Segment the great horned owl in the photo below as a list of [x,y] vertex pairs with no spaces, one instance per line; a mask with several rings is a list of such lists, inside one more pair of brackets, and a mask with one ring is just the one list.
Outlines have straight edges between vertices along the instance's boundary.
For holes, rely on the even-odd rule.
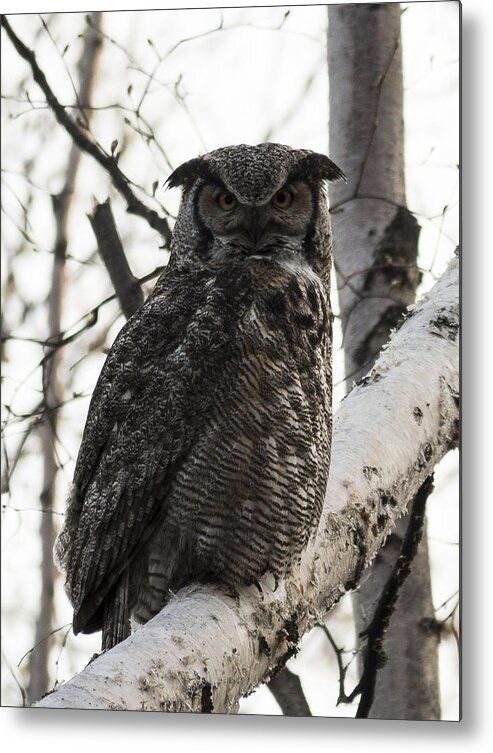
[[56,558],[66,573],[66,590],[74,608],[73,633],[103,631],[103,648],[108,648],[128,636],[130,619],[144,623],[162,608],[171,594],[187,583],[214,581],[233,589],[256,581],[268,570],[279,580],[292,569],[319,521],[328,474],[331,433],[331,317],[329,302],[331,235],[324,181],[344,177],[327,156],[272,143],[224,147],[181,165],[168,179],[169,187],[183,187],[182,202],[172,238],[170,261],[149,298],[121,330],[107,358],[93,394],[77,462],[64,527],[56,544]]

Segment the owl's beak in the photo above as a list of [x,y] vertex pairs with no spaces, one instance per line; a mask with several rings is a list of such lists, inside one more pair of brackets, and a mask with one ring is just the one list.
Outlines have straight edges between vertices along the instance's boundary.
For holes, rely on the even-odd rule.
[[268,219],[260,207],[249,207],[246,213],[245,220],[245,231],[248,238],[255,247],[257,247],[264,236]]

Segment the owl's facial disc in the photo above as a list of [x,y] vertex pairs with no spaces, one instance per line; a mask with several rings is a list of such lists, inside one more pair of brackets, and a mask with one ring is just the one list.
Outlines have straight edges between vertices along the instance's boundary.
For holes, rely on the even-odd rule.
[[303,181],[296,181],[285,185],[277,190],[265,203],[246,203],[236,196],[233,191],[220,184],[204,183],[198,197],[198,209],[200,218],[222,246],[230,246],[245,253],[273,253],[284,250],[295,252],[300,250],[311,221],[313,210],[313,200],[311,188]]

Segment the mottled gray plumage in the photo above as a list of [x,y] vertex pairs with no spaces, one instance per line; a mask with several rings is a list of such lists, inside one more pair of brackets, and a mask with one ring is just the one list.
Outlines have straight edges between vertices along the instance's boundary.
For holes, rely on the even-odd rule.
[[182,202],[173,235],[169,264],[146,302],[121,330],[106,360],[93,395],[76,466],[65,525],[57,543],[57,559],[66,572],[66,589],[74,608],[74,632],[103,630],[103,647],[109,647],[127,636],[130,616],[143,623],[162,608],[171,593],[192,581],[218,581],[233,589],[256,580],[269,569],[279,579],[292,569],[319,520],[328,473],[331,430],[331,334],[329,296],[331,240],[324,181],[342,177],[341,171],[325,156],[276,144],[225,147],[181,165],[168,180],[170,187],[183,186]]

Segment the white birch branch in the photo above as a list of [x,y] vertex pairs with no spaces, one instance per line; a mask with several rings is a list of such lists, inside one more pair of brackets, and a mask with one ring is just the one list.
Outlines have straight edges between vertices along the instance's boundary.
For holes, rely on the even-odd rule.
[[323,515],[317,532],[292,576],[273,590],[273,579],[268,575],[261,580],[262,593],[254,586],[243,589],[236,597],[215,586],[192,585],[182,590],[157,616],[122,643],[97,658],[79,674],[35,705],[44,707],[236,712],[239,699],[265,680],[294,653],[300,637],[319,621],[345,590],[355,586],[363,568],[372,560],[393,526],[435,465],[457,443],[459,371],[459,263],[456,257],[428,296],[412,309],[408,318],[384,349],[371,373],[343,402],[337,414],[334,429],[331,471]]

